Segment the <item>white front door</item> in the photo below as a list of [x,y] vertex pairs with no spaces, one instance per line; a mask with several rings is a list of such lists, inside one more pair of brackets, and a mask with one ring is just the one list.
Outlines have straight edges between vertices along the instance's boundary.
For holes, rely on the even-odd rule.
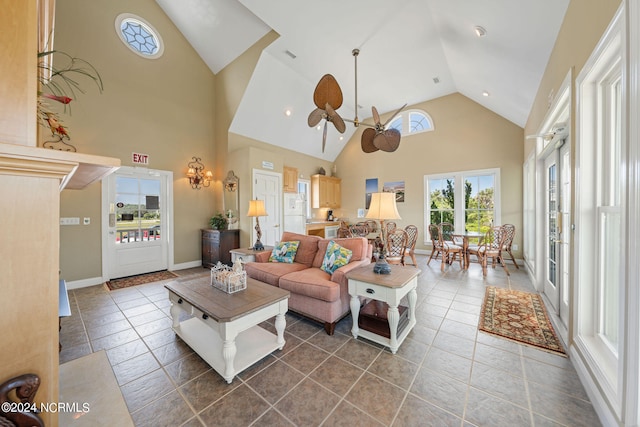
[[[282,178],[281,174],[259,170],[254,170],[253,175],[254,186],[253,187],[253,199],[264,200],[267,216],[259,218],[262,233],[262,237],[261,241],[263,245],[274,246],[276,242],[280,240],[281,235],[282,213]],[[256,232],[252,230],[252,242],[256,241]]]
[[169,219],[171,190],[169,184],[172,180],[172,172],[158,171],[141,168],[122,167],[103,181],[103,276],[104,280],[169,269]]

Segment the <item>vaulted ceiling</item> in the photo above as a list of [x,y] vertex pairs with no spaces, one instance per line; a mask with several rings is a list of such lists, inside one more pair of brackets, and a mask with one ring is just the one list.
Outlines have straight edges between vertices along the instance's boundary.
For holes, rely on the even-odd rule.
[[[336,78],[343,92],[344,102],[338,113],[344,118],[355,119],[355,74],[352,50],[358,47],[358,119],[371,123],[371,106],[375,106],[381,114],[394,111],[405,103],[414,104],[458,92],[518,125],[524,126],[570,0],[326,0],[313,2],[296,0],[156,0],[213,72],[217,73],[272,29],[281,36],[263,51],[229,130],[251,138],[330,161],[336,158],[355,130],[349,122],[343,136],[330,126],[325,153],[321,151],[322,131],[307,125],[307,117],[314,108],[313,91],[321,77],[328,72]],[[474,29],[480,25],[487,33],[480,38]]]

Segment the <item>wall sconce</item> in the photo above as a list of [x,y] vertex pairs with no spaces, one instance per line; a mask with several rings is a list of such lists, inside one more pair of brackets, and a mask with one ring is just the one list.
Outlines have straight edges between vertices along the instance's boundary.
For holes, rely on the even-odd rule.
[[208,187],[213,179],[213,175],[211,171],[204,171],[204,165],[200,162],[201,158],[197,157],[192,157],[193,161],[188,163],[188,170],[187,175],[189,182],[193,189],[200,189],[201,186]]

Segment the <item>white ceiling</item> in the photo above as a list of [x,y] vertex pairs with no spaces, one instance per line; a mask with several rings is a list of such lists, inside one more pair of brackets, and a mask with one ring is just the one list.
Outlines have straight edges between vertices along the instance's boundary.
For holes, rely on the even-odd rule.
[[[296,0],[156,0],[215,74],[219,72],[271,29],[281,35],[262,54],[230,128],[232,132],[330,161],[336,158],[354,131],[353,125],[347,123],[347,130],[343,137],[330,125],[325,152],[321,152],[322,131],[307,126],[307,117],[314,108],[313,91],[320,78],[328,72],[336,78],[343,91],[344,103],[338,112],[343,118],[354,119],[355,90],[353,49],[358,47],[358,88],[359,119],[371,122],[371,106],[375,106],[381,114],[393,111],[406,103],[410,105],[458,92],[520,126],[524,126],[569,2],[564,0],[326,0],[313,2]],[[474,33],[474,26],[486,28],[486,36],[479,38]],[[287,108],[293,112],[288,118],[284,113]],[[287,51],[297,56],[294,60]]]

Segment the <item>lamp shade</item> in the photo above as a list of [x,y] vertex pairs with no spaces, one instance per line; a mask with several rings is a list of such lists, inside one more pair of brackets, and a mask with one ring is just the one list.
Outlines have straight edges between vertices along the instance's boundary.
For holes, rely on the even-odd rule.
[[383,192],[379,193],[372,193],[372,195],[369,209],[366,215],[366,219],[390,220],[401,219],[397,209],[395,196],[395,193],[387,192]]
[[250,200],[249,203],[249,209],[247,215],[248,217],[252,217],[267,216],[267,211],[266,213],[264,202],[263,200]]

